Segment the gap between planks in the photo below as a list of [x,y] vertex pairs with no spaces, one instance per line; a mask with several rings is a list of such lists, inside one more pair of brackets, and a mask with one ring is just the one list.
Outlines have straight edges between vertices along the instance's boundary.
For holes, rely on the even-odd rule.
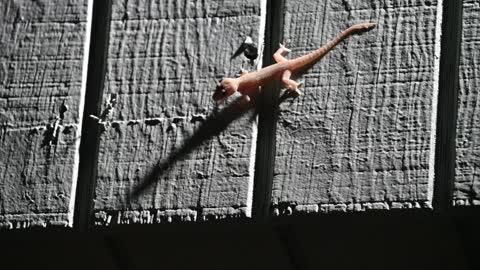
[[79,153],[80,159],[78,169],[78,178],[75,196],[75,201],[73,221],[73,226],[75,230],[81,232],[89,230],[92,225],[93,205],[93,201],[96,178],[96,171],[98,159],[99,139],[99,128],[97,124],[89,115],[100,115],[101,100],[106,67],[107,48],[109,33],[109,23],[111,15],[111,0],[91,0],[93,3],[93,13],[91,18],[92,22],[90,40],[90,47],[84,104],[83,121],[81,131],[81,140]]
[[433,203],[433,210],[441,212],[448,211],[452,205],[454,180],[455,180],[455,152],[456,125],[458,106],[459,68],[461,40],[462,34],[462,25],[463,1],[443,1],[443,19],[441,27],[441,39],[440,62],[438,77],[438,91],[437,116],[431,120],[436,122],[435,157],[434,162]]

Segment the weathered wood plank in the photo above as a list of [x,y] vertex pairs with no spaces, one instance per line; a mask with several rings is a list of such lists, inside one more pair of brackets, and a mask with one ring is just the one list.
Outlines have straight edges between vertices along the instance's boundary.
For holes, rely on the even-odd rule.
[[68,1],[58,0],[52,1],[6,0],[0,2],[0,170],[0,227],[25,227],[34,225],[43,226],[51,224],[64,225],[71,225],[77,173],[81,120],[85,80],[86,56],[88,56],[88,14],[91,6],[87,0]]
[[189,155],[179,157],[169,170],[154,176],[153,186],[138,196],[129,199],[129,195],[136,185],[149,180],[157,162],[172,159],[172,155],[196,133],[215,108],[211,98],[217,80],[224,76],[231,76],[238,72],[242,66],[246,69],[254,69],[243,55],[233,59],[230,58],[248,35],[255,41],[261,40],[261,2],[254,0],[232,1],[172,1],[114,1],[110,27],[106,74],[103,97],[105,105],[103,113],[111,106],[106,122],[106,129],[101,135],[100,141],[95,202],[95,224],[142,222],[149,223],[176,220],[193,220],[206,218],[210,216],[250,216],[253,173],[253,155],[256,127],[248,115],[231,124],[221,135],[208,139],[206,135],[201,135],[203,143],[197,148],[194,143],[187,148],[194,151]]
[[305,212],[354,211],[373,208],[386,209],[394,208],[431,207],[434,170],[434,151],[440,39],[442,12],[442,1],[339,1],[295,1],[287,0],[285,6],[283,39],[288,48],[293,49],[292,58],[311,51],[335,37],[339,32],[356,23],[374,21],[378,23],[377,28],[366,34],[349,39],[333,51],[304,76],[304,95],[290,103],[281,104],[277,133],[277,146],[272,201],[274,205],[274,214],[289,213],[293,211]]
[[463,0],[463,25],[459,73],[458,113],[457,120],[456,149],[455,185],[454,194],[454,205],[480,205],[480,175],[479,171],[480,161],[480,119],[479,106],[480,92],[479,88],[480,84],[480,69],[479,67],[480,41],[479,37],[480,33],[480,1],[476,0]]

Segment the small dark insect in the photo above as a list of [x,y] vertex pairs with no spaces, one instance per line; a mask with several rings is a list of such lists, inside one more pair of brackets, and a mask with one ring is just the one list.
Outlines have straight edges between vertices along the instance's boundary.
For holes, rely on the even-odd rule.
[[236,51],[232,57],[231,56],[232,59],[237,57],[238,56],[243,53],[245,57],[251,61],[252,62],[258,58],[258,50],[257,46],[253,41],[251,37],[247,36],[244,41]]
[[258,58],[258,49],[256,45],[249,36],[247,38],[244,42],[246,48],[245,49],[244,54],[246,58],[253,62],[254,60]]
[[62,119],[63,120],[65,116],[65,114],[68,110],[68,106],[64,103],[62,103],[62,104],[59,111],[60,117],[59,115],[60,119]]

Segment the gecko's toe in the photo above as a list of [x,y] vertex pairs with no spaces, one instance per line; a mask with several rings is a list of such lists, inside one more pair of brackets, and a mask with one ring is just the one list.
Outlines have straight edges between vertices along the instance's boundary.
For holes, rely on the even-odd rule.
[[287,48],[281,43],[279,43],[279,48],[283,49],[285,52],[290,53],[291,51],[291,50]]
[[287,89],[288,93],[288,97],[295,98],[297,98],[302,95],[302,92],[298,90],[298,89],[294,91],[289,89],[288,91]]

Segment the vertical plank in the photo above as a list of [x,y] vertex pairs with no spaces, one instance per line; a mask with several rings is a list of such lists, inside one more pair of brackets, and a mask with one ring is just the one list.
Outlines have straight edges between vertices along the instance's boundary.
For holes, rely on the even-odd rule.
[[52,1],[12,0],[0,1],[0,161],[0,227],[17,228],[32,226],[61,225],[71,225],[78,164],[78,151],[81,129],[84,87],[86,79],[86,67],[88,52],[88,15],[91,9],[90,1],[84,0],[70,1],[56,0]]
[[454,205],[480,205],[480,175],[479,171],[480,161],[479,155],[480,151],[480,131],[479,127],[480,119],[479,106],[480,92],[479,88],[480,82],[479,53],[480,55],[480,40],[478,37],[480,34],[480,1],[476,0],[463,0],[463,27],[461,48],[460,55],[459,80],[458,109],[456,143],[456,163],[455,172]]
[[[121,223],[153,223],[177,220],[201,220],[213,217],[250,216],[251,209],[254,151],[256,136],[256,126],[251,114],[244,116],[231,124],[219,135],[211,138],[203,126],[213,118],[218,120],[227,115],[214,115],[215,106],[211,99],[217,81],[225,76],[232,76],[242,68],[253,70],[259,62],[251,65],[244,55],[231,59],[234,53],[248,35],[259,45],[262,32],[261,1],[252,0],[234,1],[175,1],[139,0],[135,1],[114,1],[111,18],[101,121],[105,128],[100,137],[95,196],[94,200],[95,224],[102,225]],[[129,196],[136,186],[151,180],[151,185],[137,196]],[[168,170],[158,169],[158,162],[166,162],[170,165]],[[193,134],[199,137],[200,142],[189,140]],[[178,155],[178,150],[183,153],[191,151],[188,155]]]
[[363,35],[352,37],[336,48],[304,76],[304,95],[290,103],[281,104],[279,120],[277,127],[277,147],[272,200],[274,214],[298,212],[359,211],[368,209],[416,208],[431,207],[433,188],[437,97],[442,9],[442,1],[339,1],[308,1],[300,2],[287,0],[285,5],[283,38],[286,45],[293,50],[292,57],[303,55],[326,43],[347,27],[359,22],[374,21],[379,25],[373,30]]

